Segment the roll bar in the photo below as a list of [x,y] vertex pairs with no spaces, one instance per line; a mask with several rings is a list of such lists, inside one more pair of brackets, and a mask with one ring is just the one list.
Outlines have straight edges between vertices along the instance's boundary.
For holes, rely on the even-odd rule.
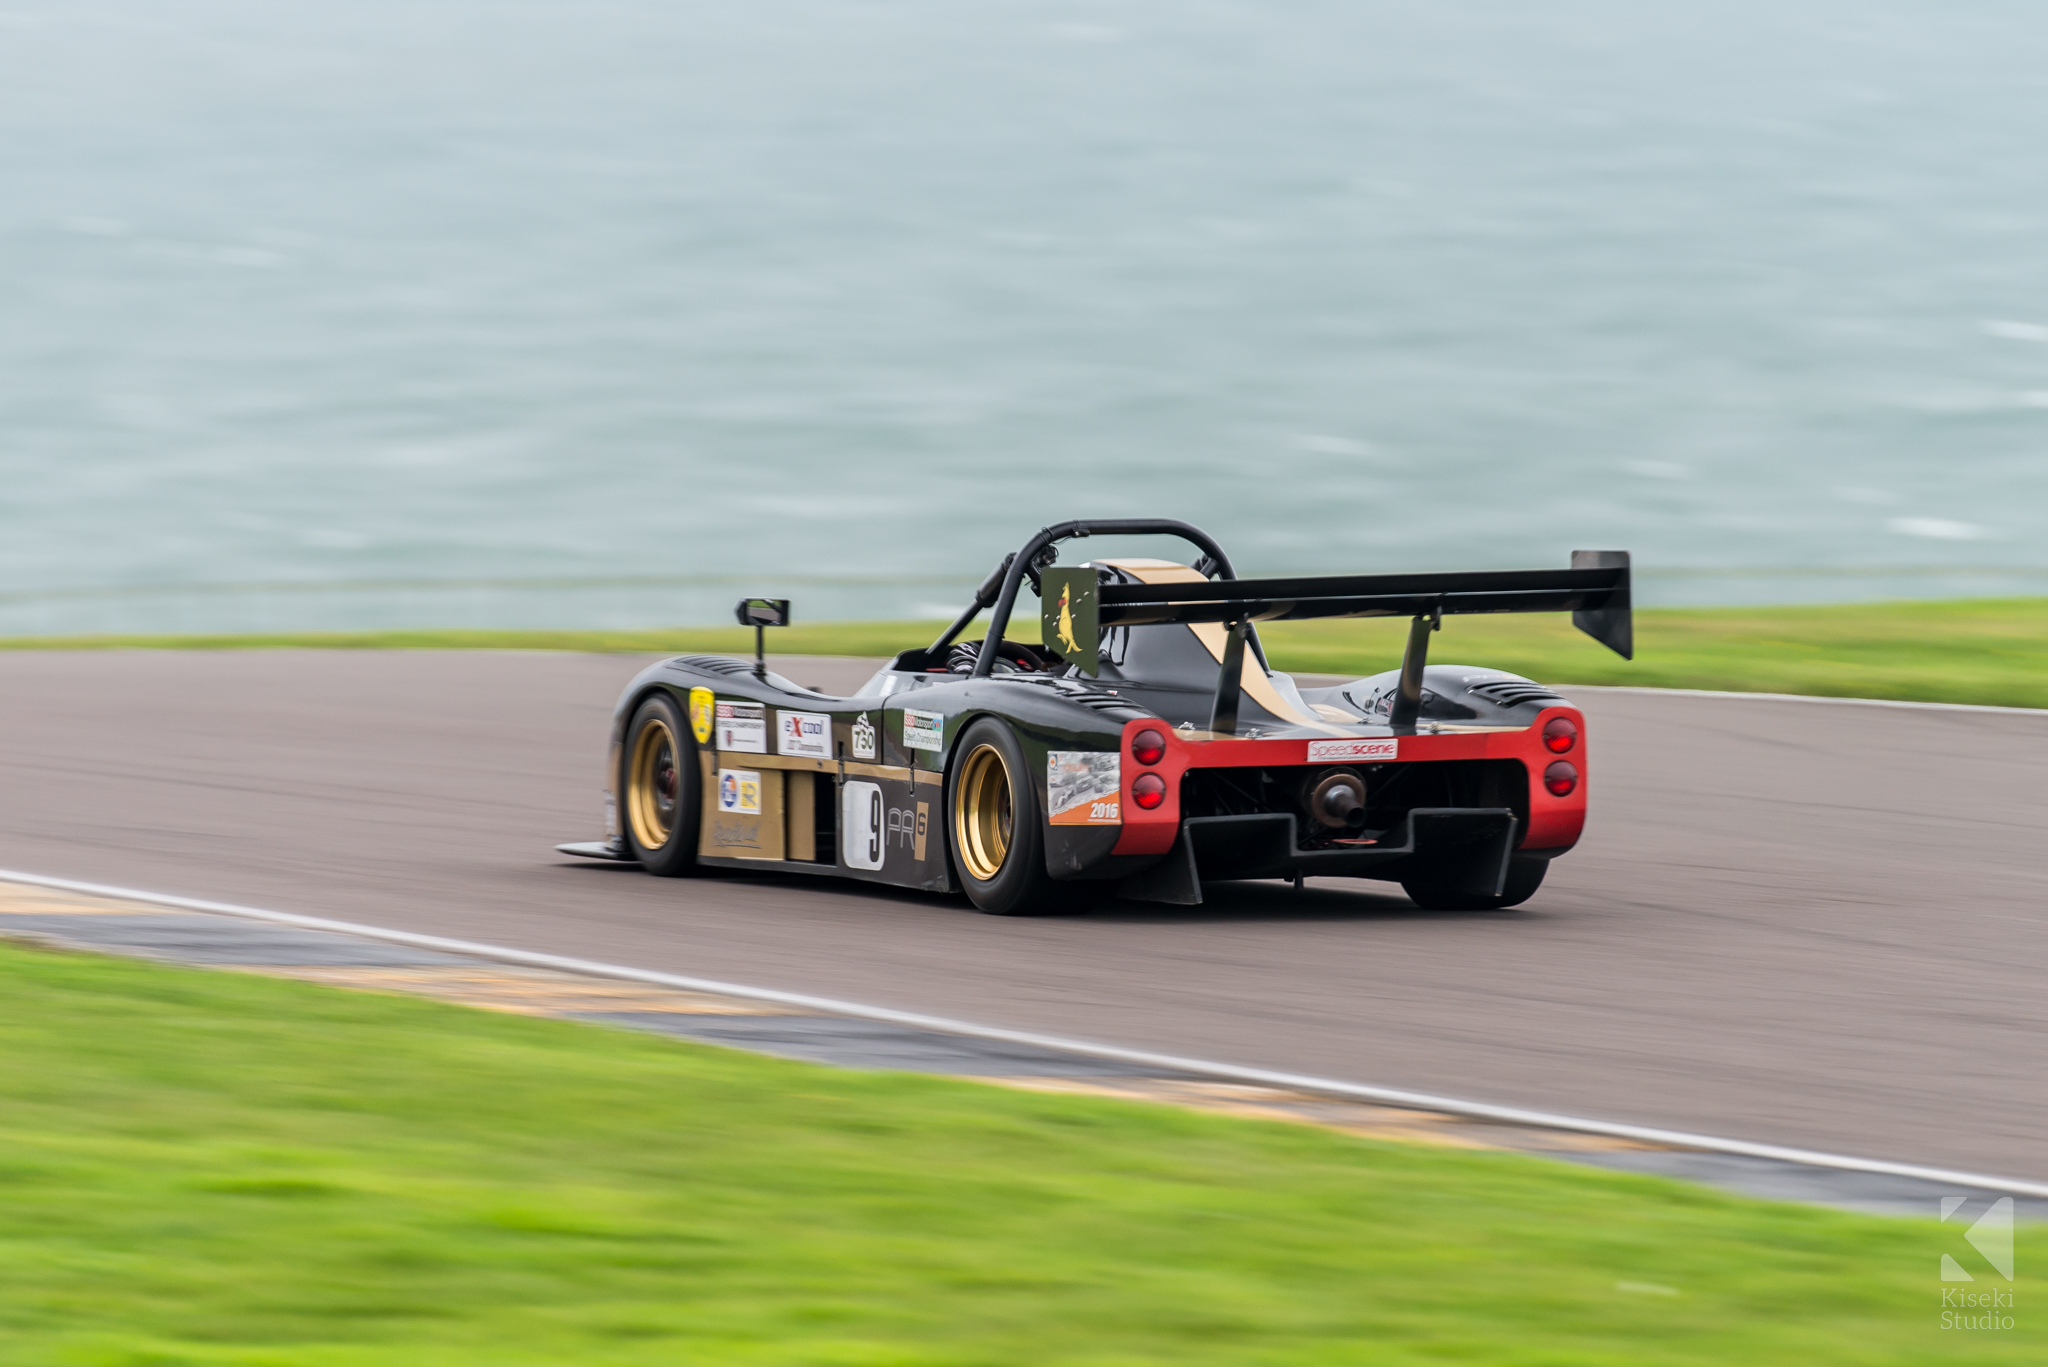
[[978,589],[973,602],[929,648],[934,652],[944,649],[967,628],[980,611],[994,603],[994,613],[971,677],[987,677],[994,666],[998,646],[1010,619],[1021,584],[1028,575],[1036,585],[1039,571],[1054,559],[1044,554],[1063,541],[1099,535],[1173,535],[1201,548],[1214,573],[1226,580],[1236,578],[1227,556],[1215,539],[1191,524],[1173,519],[1099,519],[1065,522],[1041,529],[1017,552],[1008,556]]

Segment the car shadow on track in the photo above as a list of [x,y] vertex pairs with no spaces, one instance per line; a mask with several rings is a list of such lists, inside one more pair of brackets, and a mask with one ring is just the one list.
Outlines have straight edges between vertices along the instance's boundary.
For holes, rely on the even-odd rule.
[[1422,910],[1391,884],[1354,887],[1307,884],[1298,890],[1290,883],[1277,881],[1251,881],[1208,885],[1200,906],[1178,906],[1107,899],[1087,909],[1088,918],[1134,924],[1195,924],[1237,920],[1264,922],[1403,921],[1500,920],[1522,915],[1518,910],[1483,912],[1446,912]]
[[[1098,885],[1092,895],[1077,897],[1071,905],[1028,920],[1088,920],[1119,924],[1209,924],[1232,921],[1262,922],[1414,921],[1437,922],[1465,920],[1492,922],[1528,916],[1526,911],[1458,912],[1427,911],[1414,905],[1391,884],[1308,883],[1298,890],[1286,881],[1244,881],[1208,885],[1201,905],[1181,906],[1120,900]],[[858,881],[723,869],[701,871],[694,877],[729,885],[753,884],[783,893],[808,891],[831,896],[972,915],[977,913],[963,895],[935,894]],[[640,875],[637,864],[576,860],[556,866],[596,876]]]

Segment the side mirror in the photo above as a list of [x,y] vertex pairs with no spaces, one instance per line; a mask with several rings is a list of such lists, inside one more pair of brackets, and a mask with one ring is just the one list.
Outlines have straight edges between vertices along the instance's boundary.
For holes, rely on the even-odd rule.
[[789,625],[790,617],[790,600],[782,600],[759,598],[741,599],[736,607],[736,617],[739,625],[759,628],[771,626],[782,627]]
[[786,627],[790,622],[789,600],[758,598],[746,598],[739,601],[735,610],[736,618],[740,625],[754,627],[756,631],[756,677],[766,677],[764,627]]

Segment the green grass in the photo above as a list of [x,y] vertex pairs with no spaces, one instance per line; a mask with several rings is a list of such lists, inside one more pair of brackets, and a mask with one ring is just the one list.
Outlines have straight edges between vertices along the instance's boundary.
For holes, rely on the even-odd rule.
[[[1574,631],[1563,616],[1450,617],[1431,651],[1438,661],[1499,667],[1554,683],[1625,684],[2048,707],[2048,598],[1727,609],[1650,609],[1636,614],[1637,659],[1625,662]],[[752,653],[752,634],[740,627],[633,631],[430,631],[252,636],[33,638],[0,639],[0,649],[134,647],[496,648],[644,653]],[[1261,630],[1277,667],[1308,672],[1366,674],[1398,664],[1405,623],[1376,620],[1270,624]],[[935,637],[940,623],[823,623],[770,633],[773,653],[884,656]]]
[[[1611,684],[2048,707],[2048,598],[1727,609],[1653,609],[1635,614],[1636,659],[1626,662],[1576,631],[1564,615],[1449,617],[1432,646],[1432,658],[1448,663],[1484,664],[1556,683]],[[1335,673],[1376,671],[1398,664],[1405,624],[1382,621],[1282,623],[1261,628],[1276,666],[1294,670]]]
[[[2027,1285],[2012,1333],[1940,1332],[1938,1255],[1974,1256],[1943,1227],[1745,1201],[1695,1188],[1505,1156],[1372,1144],[1317,1130],[910,1076],[833,1071],[575,1025],[260,978],[0,947],[0,1362],[111,1367],[193,1364],[805,1364],[1858,1363],[2042,1361],[2048,1340]],[[2048,1242],[2023,1227],[2018,1266],[2037,1268]]]

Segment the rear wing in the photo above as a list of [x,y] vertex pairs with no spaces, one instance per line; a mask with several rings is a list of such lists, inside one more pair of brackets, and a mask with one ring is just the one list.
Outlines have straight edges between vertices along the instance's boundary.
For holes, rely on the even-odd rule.
[[1168,623],[1224,623],[1327,618],[1399,616],[1440,619],[1442,615],[1467,613],[1572,612],[1575,626],[1625,658],[1632,658],[1632,621],[1629,553],[1620,551],[1574,551],[1571,569],[1304,577],[1148,584],[1103,584],[1098,590],[1097,618],[1102,626]]
[[1095,617],[1100,626],[1176,623],[1223,623],[1229,626],[1210,729],[1219,734],[1235,733],[1245,638],[1251,623],[1265,621],[1402,616],[1412,617],[1398,689],[1389,713],[1390,726],[1412,728],[1418,717],[1430,635],[1448,613],[1571,612],[1574,626],[1625,658],[1633,656],[1630,555],[1624,551],[1574,551],[1571,569],[1331,576],[1189,582],[1103,584],[1096,588]]

